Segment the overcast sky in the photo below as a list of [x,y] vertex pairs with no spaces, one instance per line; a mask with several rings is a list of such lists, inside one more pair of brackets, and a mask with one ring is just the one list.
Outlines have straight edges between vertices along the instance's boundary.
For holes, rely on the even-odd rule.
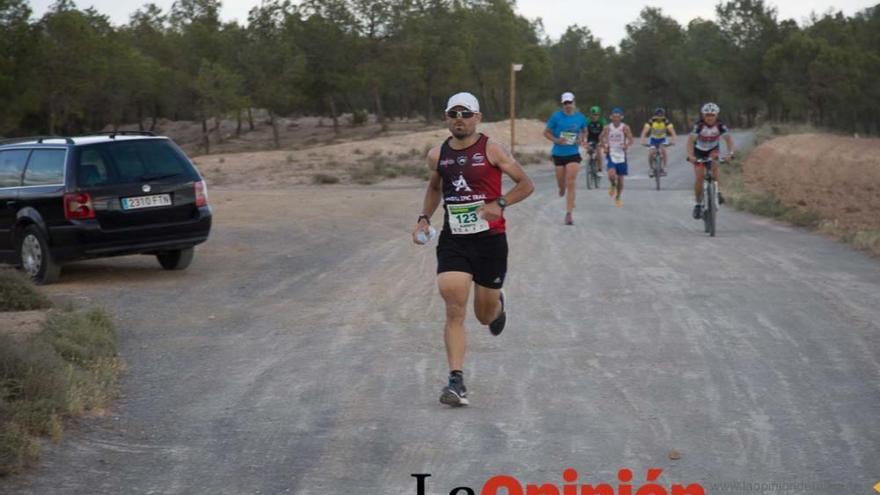
[[[660,6],[666,15],[670,15],[683,24],[697,17],[713,19],[715,0],[668,0],[649,2],[622,0],[603,2],[584,0],[518,0],[519,12],[527,18],[543,18],[546,33],[553,38],[558,38],[570,24],[577,24],[588,27],[606,45],[610,44],[617,45],[625,35],[625,25],[636,19],[640,10],[646,6]],[[771,0],[769,4],[776,5],[780,18],[792,18],[801,23],[813,12],[821,14],[831,9],[840,10],[849,15],[876,4],[879,0],[868,1],[861,0]],[[115,24],[127,23],[130,14],[148,1],[134,0],[74,0],[79,8],[93,6],[100,12],[109,16]],[[222,17],[226,20],[238,19],[242,23],[246,22],[248,11],[260,0],[223,0]],[[40,17],[55,0],[32,0],[31,4],[36,17]],[[174,0],[152,0],[167,12]]]

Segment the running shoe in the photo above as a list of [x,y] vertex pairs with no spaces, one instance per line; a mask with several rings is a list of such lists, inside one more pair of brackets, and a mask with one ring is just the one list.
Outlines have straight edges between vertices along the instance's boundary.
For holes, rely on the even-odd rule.
[[623,203],[621,198],[616,198],[615,201],[615,206],[619,208],[620,207],[622,207]]
[[697,220],[701,219],[702,215],[702,205],[697,203],[694,207],[693,214],[693,218]]
[[661,169],[661,177],[663,177],[667,176],[667,170],[663,169],[662,171]]
[[571,212],[567,212],[565,216],[565,220],[564,221],[565,225],[573,225],[573,221],[572,214]]
[[655,173],[653,169],[649,170],[649,178],[654,178]]
[[450,373],[447,386],[443,388],[440,398],[440,403],[455,407],[467,406],[469,402],[467,398],[467,390],[463,382],[463,375]]
[[505,326],[506,322],[506,317],[505,300],[504,291],[501,289],[500,294],[501,310],[498,316],[489,324],[489,328],[492,335],[497,336],[501,334]]

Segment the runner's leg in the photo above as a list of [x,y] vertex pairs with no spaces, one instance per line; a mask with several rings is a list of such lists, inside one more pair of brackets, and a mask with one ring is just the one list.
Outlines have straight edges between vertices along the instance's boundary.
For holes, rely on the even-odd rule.
[[474,310],[476,317],[481,324],[487,325],[493,321],[499,314],[501,310],[500,293],[502,289],[494,289],[475,284],[474,287],[475,294],[474,299]]
[[466,308],[473,277],[470,273],[449,271],[438,274],[438,285],[441,296],[444,300],[446,307],[446,321],[444,329],[444,338],[449,366],[449,370],[462,370],[466,348],[466,340],[464,323],[466,312]]
[[579,169],[579,162],[570,162],[565,165],[564,169],[566,185],[566,211],[570,214],[573,210],[575,205],[576,189],[576,182]]
[[556,165],[554,161],[554,166],[558,188],[559,188],[559,196],[561,197],[565,195],[565,166]]
[[609,161],[607,169],[608,176],[609,182],[609,195],[613,197],[616,193],[616,182],[617,176],[615,167]]

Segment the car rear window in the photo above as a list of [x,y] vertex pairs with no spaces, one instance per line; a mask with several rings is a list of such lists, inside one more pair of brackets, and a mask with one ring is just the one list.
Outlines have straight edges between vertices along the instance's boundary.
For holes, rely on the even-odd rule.
[[37,149],[32,152],[25,171],[23,186],[55,185],[64,183],[64,174],[66,150],[62,149]]
[[195,178],[195,174],[187,159],[168,141],[163,139],[149,139],[103,143],[85,146],[80,149],[77,171],[78,184],[85,187],[103,185],[137,183],[179,177],[189,180]]
[[22,175],[30,150],[19,150],[8,150],[0,151],[0,188],[17,187],[21,185]]

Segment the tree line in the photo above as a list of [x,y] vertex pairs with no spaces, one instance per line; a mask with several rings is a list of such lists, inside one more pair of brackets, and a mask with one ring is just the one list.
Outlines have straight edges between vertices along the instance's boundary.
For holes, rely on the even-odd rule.
[[487,119],[505,118],[508,111],[510,63],[524,64],[517,76],[517,107],[522,115],[547,118],[562,91],[574,91],[581,105],[622,106],[631,122],[646,117],[656,105],[666,107],[679,125],[693,121],[703,101],[719,102],[723,117],[734,125],[750,126],[762,120],[807,122],[850,132],[877,134],[880,105],[880,4],[849,17],[836,12],[813,17],[804,25],[778,17],[775,9],[762,0],[723,0],[716,7],[716,19],[693,19],[685,27],[658,8],[648,7],[629,25],[619,46],[606,46],[584,26],[572,25],[557,41],[545,36],[541,22],[517,15],[515,0],[306,0],[295,4],[287,0],[264,0],[250,11],[246,24],[220,20],[221,0],[177,0],[168,12],[150,3],[131,14],[128,24],[116,26],[95,9],[78,9],[72,0],[58,0],[41,18],[35,18],[26,0],[0,0],[0,135],[73,134],[132,123],[151,130],[160,118],[201,121],[206,136],[222,117],[234,116],[241,127],[254,127],[252,108],[266,109],[277,137],[277,116],[303,114],[328,116],[338,127],[341,112],[373,113],[384,126],[391,118],[439,119],[448,94],[467,89],[479,96]]

